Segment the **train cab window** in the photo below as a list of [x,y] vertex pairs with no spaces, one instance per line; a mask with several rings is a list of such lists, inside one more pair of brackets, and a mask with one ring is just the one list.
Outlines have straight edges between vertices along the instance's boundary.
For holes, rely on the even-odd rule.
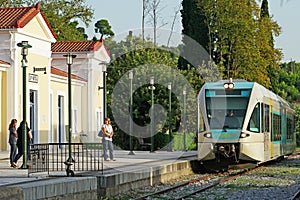
[[248,131],[259,133],[260,131],[260,105],[261,104],[257,103],[251,115],[251,117],[248,125],[247,128]]
[[225,130],[230,129],[241,129],[244,119],[245,116],[248,99],[247,97],[225,97],[221,96],[223,97],[207,97],[206,99],[207,117],[210,129],[221,129]]

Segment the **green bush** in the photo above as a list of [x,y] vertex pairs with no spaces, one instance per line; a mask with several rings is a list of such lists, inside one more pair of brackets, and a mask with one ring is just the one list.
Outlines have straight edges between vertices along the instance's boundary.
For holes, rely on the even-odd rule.
[[[115,145],[119,148],[125,150],[129,150],[129,142],[130,138],[128,134],[127,134],[122,131],[118,130],[119,131],[115,131],[115,134],[113,140]],[[165,149],[165,150],[169,149],[169,139],[170,141],[169,134],[167,134],[162,132],[158,132],[154,137],[154,150]],[[184,150],[184,137],[184,133],[180,132],[174,132],[176,133],[172,133],[171,141],[170,145],[172,145],[172,150],[176,151],[180,151]],[[192,133],[186,133],[186,148],[185,150],[197,150],[197,145],[195,141],[196,134]],[[136,137],[132,137],[133,147],[134,150],[140,150],[139,147],[139,142],[137,138]],[[143,139],[144,143],[151,143],[151,137],[149,137]]]
[[[173,133],[173,137],[172,150],[176,151],[179,150],[184,150],[184,137],[184,133],[180,132],[175,132],[177,133]],[[186,148],[185,150],[197,150],[197,145],[195,141],[195,137],[196,137],[195,133],[187,133],[185,134],[186,138]]]

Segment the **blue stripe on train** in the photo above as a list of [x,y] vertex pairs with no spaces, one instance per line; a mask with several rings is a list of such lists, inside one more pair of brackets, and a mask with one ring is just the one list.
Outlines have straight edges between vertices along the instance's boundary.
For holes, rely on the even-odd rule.
[[235,141],[239,139],[240,138],[241,130],[227,129],[226,132],[224,130],[220,129],[215,129],[217,130],[211,130],[212,136],[213,139],[226,140],[230,141],[235,140]]

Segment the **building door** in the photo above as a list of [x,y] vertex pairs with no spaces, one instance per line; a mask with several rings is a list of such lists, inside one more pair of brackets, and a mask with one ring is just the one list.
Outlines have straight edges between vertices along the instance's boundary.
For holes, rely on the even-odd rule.
[[[64,96],[60,95],[58,97],[58,143],[60,144],[65,142],[65,130],[64,113]],[[61,148],[61,145],[60,146]]]
[[32,134],[33,138],[33,142],[34,144],[38,144],[39,140],[38,129],[38,113],[37,96],[37,91],[35,90],[30,90],[30,124],[29,124]]
[[50,113],[49,112],[50,116],[49,121],[50,126],[49,127],[49,131],[48,142],[51,143],[53,142],[53,111],[52,113],[53,109],[53,98],[52,100],[53,95],[54,94],[50,93],[50,98],[49,102],[50,100],[49,104],[50,108],[49,107]]

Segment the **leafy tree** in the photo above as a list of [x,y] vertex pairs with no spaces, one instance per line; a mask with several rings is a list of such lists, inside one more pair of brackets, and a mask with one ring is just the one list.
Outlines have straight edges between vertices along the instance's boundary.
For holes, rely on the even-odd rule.
[[[128,79],[125,83],[120,83],[120,79],[131,69],[134,68],[140,79],[146,80],[148,72],[144,71],[146,67],[153,70],[155,77],[154,104],[162,105],[167,111],[169,107],[169,91],[167,87],[156,83],[164,82],[165,76],[174,77],[172,80],[172,89],[181,88],[181,84],[176,77],[176,74],[182,74],[187,81],[192,85],[197,94],[203,82],[200,78],[200,72],[194,68],[190,68],[187,70],[177,70],[178,55],[179,53],[178,49],[166,48],[168,47],[153,48],[153,43],[148,40],[144,41],[141,38],[128,35],[125,41],[121,41],[117,43],[110,41],[106,44],[111,51],[113,58],[112,63],[108,66],[107,87],[110,92],[115,88],[118,88],[120,98],[128,96]],[[149,84],[147,83],[134,91],[133,98],[133,121],[140,126],[146,126],[151,122],[149,110],[151,106],[151,93],[148,88]],[[176,132],[182,124],[182,112],[181,114],[182,106],[178,98],[172,90],[171,100],[172,112],[171,122],[172,132]],[[164,137],[169,128],[169,122],[167,119],[164,126],[156,128],[159,133],[155,135],[155,149],[164,147],[169,139]],[[187,112],[187,123],[188,127],[195,127],[196,124],[192,121],[196,118],[197,113],[192,105],[191,101],[196,99],[196,95],[191,95],[186,98]],[[123,141],[129,141],[129,135],[118,128],[117,133],[118,136],[114,140],[117,145],[128,150],[129,146],[129,143]],[[111,108],[111,97],[109,93],[108,98],[108,114],[114,121]],[[174,72],[166,75],[166,67],[172,68]],[[137,149],[138,138],[134,138],[134,145]],[[122,110],[123,108],[118,109],[118,104],[114,101],[114,106],[118,110]],[[145,138],[146,142],[150,142],[150,138]],[[194,128],[189,129],[195,133],[196,129]],[[179,92],[182,96],[182,91]],[[132,131],[138,134],[135,130]],[[152,66],[159,66],[157,68]]]
[[[224,78],[236,78],[245,79],[249,81],[255,81],[269,88],[270,86],[270,80],[268,72],[276,68],[281,57],[280,51],[275,49],[270,36],[274,35],[278,36],[280,32],[279,26],[267,14],[261,14],[260,8],[255,0],[243,0],[239,1],[225,0],[196,0],[192,1],[183,1],[183,10],[182,14],[184,34],[192,37],[193,34],[198,35],[202,32],[204,36],[197,42],[201,41],[207,49],[213,60],[217,65]],[[267,6],[263,6],[263,13],[268,13]],[[200,20],[201,23],[194,22],[194,19]],[[201,30],[197,30],[193,27],[201,27]],[[184,40],[185,46],[188,46]],[[198,17],[194,17],[197,13]]]
[[299,106],[295,103],[300,101],[300,82],[297,80],[300,80],[300,63],[296,63],[295,61],[292,61],[288,63],[282,63],[280,66],[279,70],[275,71],[277,72],[273,74],[273,76],[276,81],[271,81],[274,85],[274,90],[273,91],[286,100],[292,103],[294,102],[294,104],[293,105],[296,111],[296,138],[298,148],[300,145],[300,110]]
[[104,19],[102,19],[98,21],[95,24],[95,29],[97,33],[98,31],[101,35],[100,39],[102,42],[103,36],[107,36],[111,37],[114,36],[114,33],[111,29],[111,27],[108,21],[109,20]]
[[5,0],[0,0],[0,7],[11,7],[20,6],[25,2],[22,0],[9,0],[11,1]]
[[[41,9],[45,14],[51,26],[57,34],[57,41],[79,41],[86,40],[87,36],[83,31],[84,28],[78,27],[78,21],[76,20],[81,20],[87,27],[91,21],[93,17],[93,12],[92,8],[87,6],[84,0],[73,0],[69,1],[63,0],[64,1],[53,0],[41,1]],[[36,0],[33,2],[37,2]]]
[[300,80],[300,64],[292,61],[288,63],[284,63],[280,65],[280,69],[276,74],[275,72],[273,76],[276,80],[277,81],[273,81],[275,90],[273,91],[282,97],[283,98],[290,102],[294,102],[298,100],[300,100],[300,84],[298,80]]
[[273,76],[279,69],[279,62],[282,56],[280,51],[279,50],[274,48],[274,40],[273,35],[277,37],[280,33],[280,28],[277,24],[272,21],[269,14],[268,1],[269,0],[263,0],[262,2],[259,23],[258,36],[257,40],[257,44],[260,45],[260,55],[262,58],[264,62],[263,64],[267,67],[267,73],[268,77],[270,80],[270,84],[265,84],[265,86],[267,86],[271,89],[273,89],[273,84],[272,82],[276,81]]

